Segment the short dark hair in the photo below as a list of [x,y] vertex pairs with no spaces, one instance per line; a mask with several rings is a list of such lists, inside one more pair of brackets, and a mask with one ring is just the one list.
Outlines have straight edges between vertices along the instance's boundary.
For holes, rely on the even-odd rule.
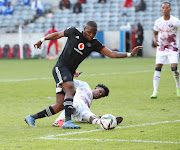
[[162,5],[165,4],[169,4],[170,8],[171,6],[170,2],[163,2]]
[[109,95],[109,91],[108,87],[102,84],[99,84],[95,87],[99,87],[104,89],[105,91],[105,96],[108,96]]
[[97,25],[95,21],[89,21],[85,24],[88,26],[89,26],[97,28]]

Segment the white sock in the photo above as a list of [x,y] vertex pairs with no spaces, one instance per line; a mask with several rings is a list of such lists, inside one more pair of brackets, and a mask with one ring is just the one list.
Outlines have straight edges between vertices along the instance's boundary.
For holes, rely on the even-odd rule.
[[61,114],[59,116],[55,121],[56,122],[59,120],[65,120],[65,110],[63,110]]
[[92,124],[100,124],[100,118],[95,118],[94,120],[93,118]]
[[173,75],[175,80],[176,86],[176,88],[180,88],[180,82],[179,71],[177,70],[178,71],[173,71]]
[[156,71],[154,72],[153,81],[153,85],[154,89],[153,93],[157,93],[158,91],[159,82],[160,82],[161,71]]

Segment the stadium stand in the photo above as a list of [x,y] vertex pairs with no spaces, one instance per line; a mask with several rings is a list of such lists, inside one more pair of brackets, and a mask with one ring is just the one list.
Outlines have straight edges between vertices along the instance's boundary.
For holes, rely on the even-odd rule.
[[3,49],[3,48],[0,47],[0,58],[3,58],[3,52],[4,54]]
[[[72,5],[71,9],[60,10],[58,7],[59,1],[42,0],[45,10],[44,14],[40,17],[36,16],[35,12],[31,10],[31,5],[17,5],[17,0],[11,0],[14,10],[12,15],[6,15],[0,14],[0,34],[11,33],[18,33],[18,29],[19,25],[22,25],[23,29],[22,31],[30,35],[34,35],[30,33],[46,33],[50,27],[51,23],[55,23],[55,27],[59,32],[70,26],[75,26],[82,30],[86,21],[92,20],[96,21],[98,25],[98,29],[101,33],[101,31],[119,31],[123,30],[126,25],[131,25],[131,27],[136,26],[139,21],[142,25],[145,31],[152,31],[154,25],[154,21],[158,18],[162,16],[161,9],[161,4],[164,0],[145,0],[146,4],[146,7],[145,11],[141,11],[135,12],[135,5],[139,4],[140,0],[133,0],[133,7],[127,8],[126,13],[128,15],[122,15],[123,9],[124,0],[107,0],[107,2],[103,4],[98,2],[98,0],[87,0],[87,2],[82,4],[82,13],[77,14],[73,13],[73,7],[77,0],[71,0]],[[180,19],[180,0],[165,0],[170,2],[172,9],[171,14]],[[0,53],[0,58],[18,58],[17,53],[14,48],[12,48],[14,56],[10,52],[4,51],[4,48],[1,48]],[[8,43],[12,47],[12,45],[18,43],[18,40],[14,43]],[[5,41],[1,47],[3,47],[6,43]],[[28,52],[28,56],[25,54],[26,57],[30,57]],[[32,56],[37,54],[36,53],[32,53]],[[31,43],[29,43],[32,47]]]
[[[49,29],[51,23],[53,22],[58,30],[63,30],[69,26],[76,26],[81,29],[82,29],[85,22],[89,20],[93,20],[96,21],[99,27],[99,30],[106,31],[110,31],[108,30],[114,31],[119,30],[121,26],[130,23],[131,25],[135,25],[140,21],[145,30],[152,30],[154,22],[157,18],[161,16],[161,3],[165,0],[146,0],[146,10],[144,11],[135,12],[135,7],[141,0],[133,0],[133,7],[127,9],[127,16],[122,16],[122,12],[124,0],[108,0],[105,4],[98,3],[98,0],[87,0],[88,3],[82,4],[82,13],[77,14],[73,14],[73,7],[77,0],[71,0],[72,5],[71,9],[67,9],[63,10],[58,9],[57,1],[56,4],[57,6],[55,10],[51,1],[46,0],[42,0],[45,9],[45,13],[43,17],[44,21],[40,22],[40,18],[35,18],[35,12],[31,10],[30,5],[24,5],[16,6],[15,1],[13,5],[14,7],[14,11],[12,16],[8,15],[6,16],[0,15],[0,25],[1,29],[0,32],[18,32],[13,27],[17,27],[20,24],[24,25],[24,29],[23,32],[36,33],[36,32],[40,33],[45,32]],[[179,19],[180,1],[178,0],[170,1],[172,5],[172,13],[170,13]],[[48,13],[52,13],[52,17],[49,17]]]
[[13,58],[20,58],[20,48],[18,44],[15,44],[13,47]]
[[3,49],[3,58],[12,58],[13,54],[13,51],[8,44],[6,44]]
[[23,47],[23,57],[25,58],[29,58],[31,53],[30,47],[29,44],[24,44]]

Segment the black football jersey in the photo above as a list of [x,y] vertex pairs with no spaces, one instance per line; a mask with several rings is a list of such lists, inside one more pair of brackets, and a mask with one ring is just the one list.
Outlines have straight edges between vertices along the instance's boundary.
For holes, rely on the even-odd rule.
[[83,36],[83,32],[81,32],[77,29],[74,27],[69,27],[64,31],[64,35],[67,37],[68,37],[66,44],[57,63],[57,65],[62,63],[66,64],[69,69],[73,75],[78,66],[85,58],[89,56],[89,54],[93,51],[99,52],[105,47],[96,39],[91,40],[93,41],[89,41]]

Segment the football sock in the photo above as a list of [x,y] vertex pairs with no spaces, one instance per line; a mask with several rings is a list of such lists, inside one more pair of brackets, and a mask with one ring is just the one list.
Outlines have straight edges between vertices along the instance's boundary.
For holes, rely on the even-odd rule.
[[178,71],[173,71],[173,75],[175,80],[176,86],[176,88],[180,88],[180,82],[179,71],[177,70]]
[[100,118],[95,118],[94,120],[93,118],[92,124],[100,124]]
[[69,98],[66,98],[64,101],[65,115],[65,121],[67,121],[71,120],[72,109],[73,105],[73,99]]
[[37,119],[51,116],[57,113],[54,112],[54,111],[51,106],[48,107],[42,111],[36,114],[30,116],[33,117],[35,119]]
[[153,85],[154,89],[153,93],[157,93],[160,80],[161,72],[162,71],[156,71],[154,72],[153,81]]
[[56,122],[59,120],[65,120],[65,111],[63,110],[61,114],[59,116],[55,121]]

